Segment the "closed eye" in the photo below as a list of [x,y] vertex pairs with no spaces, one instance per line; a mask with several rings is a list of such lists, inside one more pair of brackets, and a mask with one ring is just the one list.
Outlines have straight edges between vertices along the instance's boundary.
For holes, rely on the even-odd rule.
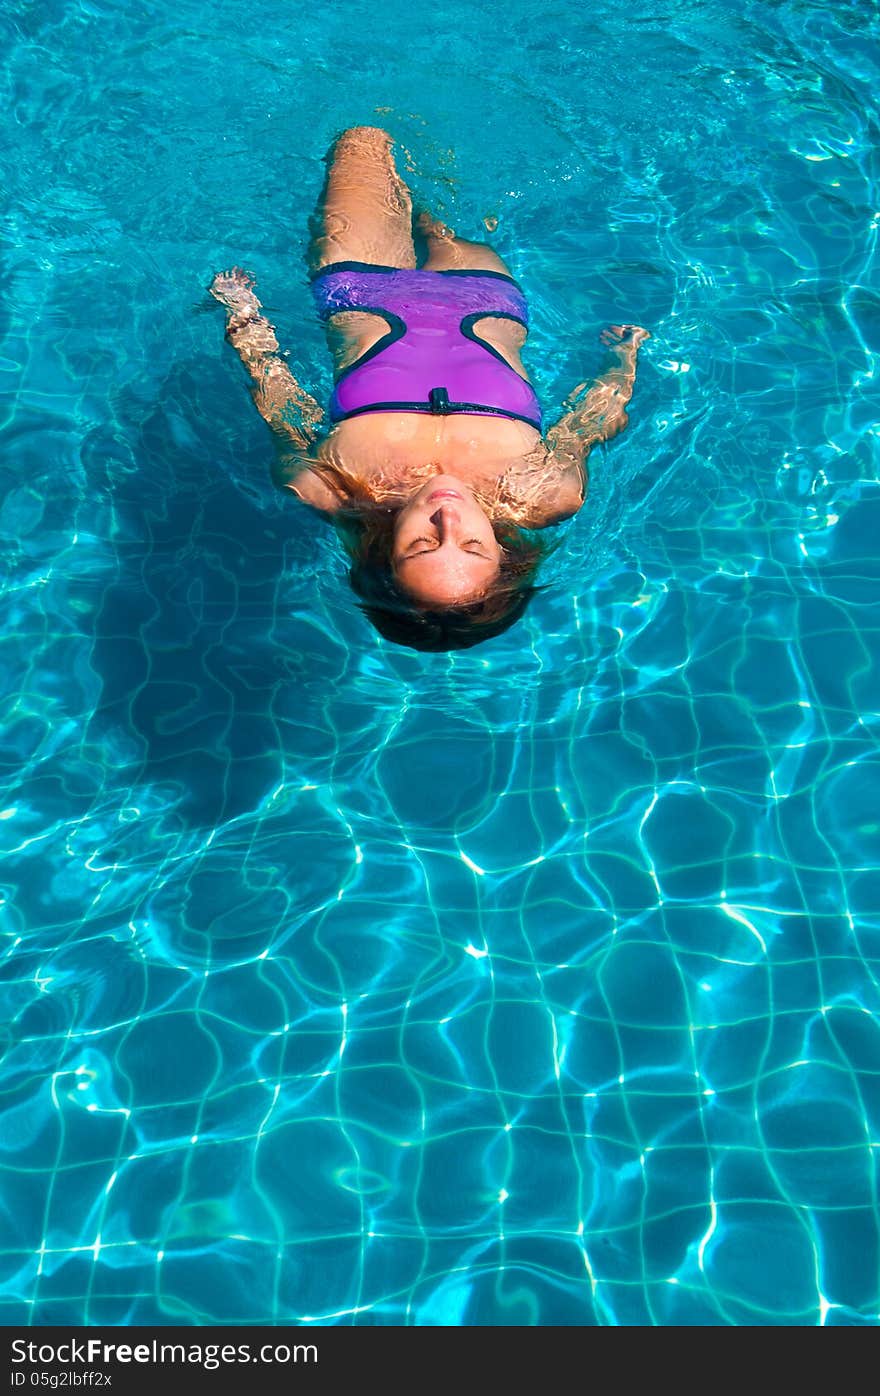
[[[405,555],[405,559],[422,555],[427,552],[435,550],[439,545],[436,539],[432,539],[426,536],[424,537],[419,537],[413,540]],[[430,546],[414,551],[410,550],[418,543],[428,544]]]
[[[402,560],[409,560],[437,550],[440,545],[438,540],[426,536],[413,539]],[[483,546],[480,539],[472,538],[463,541],[460,545],[461,549],[472,555],[491,561],[490,556]],[[416,549],[416,545],[421,543],[429,546]]]

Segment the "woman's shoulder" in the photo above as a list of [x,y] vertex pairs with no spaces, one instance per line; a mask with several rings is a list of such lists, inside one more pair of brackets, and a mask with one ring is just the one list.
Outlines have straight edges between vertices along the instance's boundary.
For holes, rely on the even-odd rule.
[[559,461],[548,452],[537,458],[525,459],[504,476],[503,498],[499,501],[512,515],[514,521],[521,527],[539,530],[557,525],[573,517],[581,508],[585,498],[587,479],[587,466],[573,466]]
[[335,513],[348,503],[346,491],[325,471],[321,469],[320,462],[306,456],[285,453],[280,455],[273,468],[274,481],[278,487],[292,491],[301,501],[323,513]]

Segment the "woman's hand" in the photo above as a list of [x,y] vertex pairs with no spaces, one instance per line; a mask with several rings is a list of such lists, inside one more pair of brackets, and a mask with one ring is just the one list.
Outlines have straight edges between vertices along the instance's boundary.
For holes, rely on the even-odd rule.
[[[208,290],[227,310],[226,338],[236,351],[254,381],[253,397],[258,410],[266,422],[283,437],[289,449],[292,441],[299,457],[307,457],[312,450],[323,414],[317,402],[297,383],[283,357],[277,353],[279,346],[273,327],[261,312],[261,304],[254,292],[255,277],[238,266],[215,275]],[[307,495],[297,488],[302,498],[319,508],[331,508],[318,500],[319,488],[310,486],[311,494]]]
[[635,325],[611,325],[600,333],[600,341],[607,347],[623,350],[637,350],[641,343],[650,338],[650,333],[642,327]]
[[233,330],[242,326],[257,316],[262,306],[254,292],[255,277],[238,266],[215,276],[209,288],[211,295],[226,307],[229,314],[228,329]]

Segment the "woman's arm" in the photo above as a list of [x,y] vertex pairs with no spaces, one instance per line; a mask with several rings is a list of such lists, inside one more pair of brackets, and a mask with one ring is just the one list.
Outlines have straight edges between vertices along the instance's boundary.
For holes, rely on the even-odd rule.
[[586,384],[579,385],[564,404],[570,409],[547,433],[547,448],[562,472],[558,518],[577,512],[583,501],[587,480],[586,458],[596,442],[610,440],[626,428],[628,418],[625,408],[631,398],[635,379],[638,348],[650,335],[646,329],[632,325],[613,325],[601,333],[601,342],[612,350],[614,361],[586,392]]
[[308,504],[326,512],[339,508],[339,499],[322,478],[309,468],[309,457],[315,445],[323,414],[316,400],[301,387],[278,352],[278,342],[272,325],[261,313],[261,305],[253,290],[254,278],[240,268],[236,267],[215,277],[210,287],[211,294],[227,308],[226,337],[235,349],[254,381],[253,398],[259,412],[288,449],[276,457],[272,471],[274,482],[282,488],[289,488]]

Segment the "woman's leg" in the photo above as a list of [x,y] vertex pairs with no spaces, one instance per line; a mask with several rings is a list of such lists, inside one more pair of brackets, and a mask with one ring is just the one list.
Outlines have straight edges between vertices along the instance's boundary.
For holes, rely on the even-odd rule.
[[449,270],[476,271],[495,271],[510,276],[510,271],[499,255],[488,245],[467,240],[456,236],[454,231],[428,213],[421,213],[417,222],[419,233],[427,245],[428,255],[423,265],[424,270],[438,271]]
[[[511,276],[511,272],[500,256],[489,246],[457,237],[451,229],[427,213],[422,213],[417,220],[418,231],[427,244],[428,255],[422,269],[432,271],[489,271]],[[475,334],[498,350],[512,368],[522,376],[529,378],[520,355],[527,336],[526,329],[516,321],[487,316],[475,322],[473,328]]]
[[337,138],[327,158],[328,170],[323,191],[312,224],[313,237],[309,254],[309,268],[313,274],[325,265],[339,261],[357,261],[404,268],[415,268],[416,264],[411,225],[412,213],[410,192],[396,171],[388,132],[374,127],[354,127],[346,130]]

